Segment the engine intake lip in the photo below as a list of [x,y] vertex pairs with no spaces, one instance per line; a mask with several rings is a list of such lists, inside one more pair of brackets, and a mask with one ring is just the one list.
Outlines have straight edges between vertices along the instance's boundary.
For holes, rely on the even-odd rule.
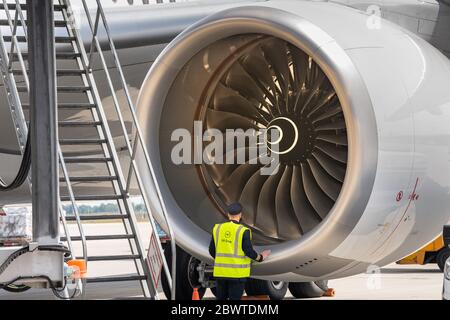
[[[180,71],[199,50],[221,39],[242,34],[264,34],[284,40],[294,45],[312,57],[326,75],[335,89],[344,112],[348,138],[348,160],[346,177],[339,197],[331,211],[320,225],[299,240],[293,240],[272,246],[272,255],[270,260],[253,268],[255,275],[291,272],[300,258],[311,254],[317,257],[326,256],[336,248],[351,232],[359,220],[368,202],[375,179],[378,157],[378,141],[376,123],[369,94],[360,74],[345,51],[324,31],[310,22],[292,13],[278,9],[261,6],[246,6],[223,11],[204,19],[186,30],[167,46],[152,68],[141,90],[138,102],[138,112],[150,157],[155,167],[157,177],[176,236],[177,243],[197,258],[210,261],[208,246],[210,235],[192,222],[178,205],[165,178],[162,166],[160,138],[160,126],[162,111],[173,83]],[[146,190],[158,220],[162,222],[161,211],[152,186],[147,184]],[[144,156],[138,155],[139,169],[145,181],[150,181],[150,176],[143,161],[139,161]]]

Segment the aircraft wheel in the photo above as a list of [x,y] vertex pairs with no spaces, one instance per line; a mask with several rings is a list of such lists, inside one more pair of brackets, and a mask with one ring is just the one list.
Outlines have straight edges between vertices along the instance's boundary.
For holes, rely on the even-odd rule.
[[251,296],[260,295],[268,295],[271,300],[282,300],[285,296],[287,292],[288,286],[288,282],[278,281],[271,281],[255,279],[248,279],[246,285],[246,290],[247,295]]
[[441,271],[443,272],[445,267],[445,264],[447,260],[450,256],[450,248],[442,248],[438,253],[436,257],[436,261]]
[[296,298],[315,298],[322,297],[329,287],[327,285],[328,281],[324,280],[319,281],[311,282],[293,282],[289,283],[289,289],[292,295]]

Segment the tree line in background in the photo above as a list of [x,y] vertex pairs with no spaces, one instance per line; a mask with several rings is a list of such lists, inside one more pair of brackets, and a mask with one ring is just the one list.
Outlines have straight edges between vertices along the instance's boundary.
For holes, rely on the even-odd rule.
[[[119,206],[115,203],[101,203],[96,205],[89,205],[85,204],[78,206],[79,214],[112,214],[119,213]],[[145,219],[146,213],[146,209],[144,203],[133,203],[133,207],[137,217]],[[66,215],[70,216],[74,216],[73,206],[69,204],[67,205],[63,205],[63,209],[66,211]],[[161,227],[156,222],[157,231],[160,236],[164,236],[165,234]]]
[[[110,213],[118,213],[119,211],[118,205],[115,203],[103,203],[96,205],[89,205],[85,204],[78,206],[78,210],[80,214],[87,214]],[[136,203],[132,205],[136,214],[145,214],[146,212],[145,205],[141,203]],[[63,205],[63,209],[65,210],[67,215],[74,215],[73,205]]]

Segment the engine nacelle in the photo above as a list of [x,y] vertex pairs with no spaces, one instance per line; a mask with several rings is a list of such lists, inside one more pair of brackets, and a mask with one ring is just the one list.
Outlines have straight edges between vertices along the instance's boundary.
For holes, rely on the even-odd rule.
[[[252,229],[257,249],[270,248],[273,253],[268,261],[253,266],[254,276],[291,281],[305,281],[336,278],[363,272],[371,265],[385,265],[403,257],[430,241],[441,232],[443,226],[450,218],[450,172],[449,168],[450,126],[450,65],[448,59],[436,49],[418,37],[384,20],[375,20],[362,12],[325,2],[269,1],[253,6],[239,7],[214,14],[186,30],[165,49],[150,71],[141,89],[138,110],[148,149],[179,245],[198,258],[209,262],[208,246],[213,225],[226,220],[223,209],[228,202],[239,201],[244,205],[244,222]],[[278,173],[267,178],[259,174],[261,167],[247,164],[238,165],[174,164],[171,155],[176,142],[170,140],[174,130],[182,128],[193,133],[195,121],[201,121],[205,128],[269,128],[277,125],[283,131],[297,134],[285,134],[280,144],[283,152]],[[164,227],[159,203],[146,166],[140,163],[140,168],[154,212]]]

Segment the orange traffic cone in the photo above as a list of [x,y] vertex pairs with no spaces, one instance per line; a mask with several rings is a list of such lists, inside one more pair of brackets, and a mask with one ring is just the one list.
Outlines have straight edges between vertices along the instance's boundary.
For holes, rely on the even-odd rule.
[[200,300],[198,289],[199,288],[193,288],[192,300]]
[[335,295],[336,294],[334,289],[332,288],[328,288],[326,292],[325,292],[323,296],[328,297],[334,297]]

